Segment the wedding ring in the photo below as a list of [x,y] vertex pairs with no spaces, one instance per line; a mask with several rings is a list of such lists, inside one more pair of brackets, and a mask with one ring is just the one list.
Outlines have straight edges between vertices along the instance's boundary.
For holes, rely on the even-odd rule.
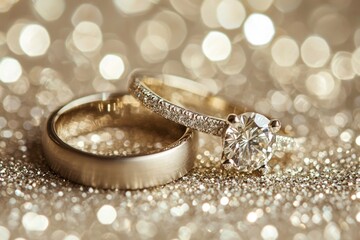
[[239,111],[238,107],[234,106],[227,101],[217,96],[206,88],[206,86],[197,82],[184,78],[171,75],[150,73],[145,71],[137,70],[130,75],[129,91],[145,106],[154,112],[159,114],[165,118],[190,128],[206,133],[222,137],[223,147],[222,159],[223,165],[226,169],[236,169],[243,172],[251,172],[263,167],[267,168],[268,161],[271,159],[275,151],[281,150],[286,152],[295,150],[297,146],[295,138],[288,136],[279,134],[281,127],[280,121],[275,119],[269,119],[261,114],[253,112],[244,112],[238,115],[234,113]]
[[[192,130],[161,117],[145,108],[135,99],[131,95],[102,93],[81,98],[73,101],[51,114],[47,121],[42,140],[43,152],[51,168],[61,176],[74,182],[94,187],[109,188],[134,189],[152,187],[167,183],[179,178],[187,173],[193,166],[196,153],[197,140],[196,135]],[[90,136],[90,148],[85,152],[84,136]],[[100,141],[103,136],[105,140],[103,146],[98,147],[95,143]],[[74,139],[80,139],[71,144]]]

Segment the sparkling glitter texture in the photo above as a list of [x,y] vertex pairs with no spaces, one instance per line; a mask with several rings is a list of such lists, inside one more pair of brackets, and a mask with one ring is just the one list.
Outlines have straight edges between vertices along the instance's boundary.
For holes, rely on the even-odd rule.
[[[82,4],[77,1],[47,0],[28,1],[2,0],[0,7],[0,239],[176,239],[355,239],[359,237],[360,211],[360,97],[360,25],[358,21],[360,2],[353,0],[336,1],[332,0],[312,1],[290,0],[250,0],[156,1],[138,0],[88,1]],[[223,171],[221,167],[221,139],[202,134],[194,170],[178,181],[156,188],[134,191],[108,191],[76,185],[61,178],[49,170],[41,154],[40,133],[46,116],[52,111],[75,97],[95,92],[125,90],[127,85],[125,78],[129,72],[139,67],[186,76],[204,83],[214,91],[245,107],[281,120],[284,129],[307,139],[294,154],[275,155],[269,163],[271,170],[266,176],[258,173],[246,174]],[[73,144],[88,151],[110,150],[108,138],[122,139],[122,133],[104,131],[80,137]],[[124,141],[124,147],[140,148],[139,144]],[[145,146],[151,149],[158,146]]]

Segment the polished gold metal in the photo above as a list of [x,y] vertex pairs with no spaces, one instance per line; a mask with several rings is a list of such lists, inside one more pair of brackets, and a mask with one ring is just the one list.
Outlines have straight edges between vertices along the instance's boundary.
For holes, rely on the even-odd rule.
[[130,76],[130,81],[129,90],[133,95],[148,108],[166,118],[189,128],[217,136],[221,136],[223,140],[223,153],[222,158],[225,169],[235,168],[240,171],[249,172],[263,167],[267,167],[267,163],[271,158],[275,151],[292,151],[296,149],[297,143],[293,137],[277,134],[280,130],[281,125],[279,121],[275,119],[271,120],[260,114],[248,112],[241,115],[232,114],[235,112],[244,112],[244,110],[234,106],[224,99],[216,96],[204,85],[191,80],[171,75],[151,73],[140,70],[136,70]]
[[[61,176],[75,182],[93,187],[131,189],[146,188],[164,184],[179,178],[188,172],[193,166],[197,142],[195,133],[187,128],[156,115],[140,105],[132,96],[124,94],[101,93],[74,100],[53,113],[49,118],[42,139],[43,150],[50,167]],[[121,155],[101,155],[83,151],[73,147],[66,143],[69,138],[95,131],[105,127],[134,128],[140,131],[153,130],[164,140],[162,148],[127,156]],[[170,142],[165,140],[170,138]]]
[[[158,113],[165,118],[185,126],[202,132],[222,137],[228,126],[227,118],[230,113],[239,112],[244,112],[244,109],[231,103],[225,99],[217,96],[203,84],[192,80],[177,76],[165,74],[159,74],[141,70],[137,70],[130,74],[129,85],[129,90],[135,98],[136,98],[145,106],[154,112]],[[285,149],[291,145],[295,144],[293,137],[282,135],[277,135],[277,142],[278,148]],[[275,121],[271,123],[277,125],[280,124]]]

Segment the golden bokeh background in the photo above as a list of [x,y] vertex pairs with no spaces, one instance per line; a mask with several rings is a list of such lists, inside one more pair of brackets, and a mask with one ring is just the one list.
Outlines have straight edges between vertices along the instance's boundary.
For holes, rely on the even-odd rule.
[[[93,1],[37,0],[30,1],[0,0],[0,239],[116,239],[121,238],[144,239],[295,239],[355,239],[359,236],[360,210],[360,132],[360,2],[355,0],[168,0],[127,0]],[[200,148],[195,169],[185,177],[168,185],[139,191],[115,191],[95,189],[74,184],[59,177],[49,170],[42,156],[40,142],[41,127],[49,113],[73,98],[96,92],[126,90],[128,74],[138,67],[187,77],[203,83],[213,91],[240,105],[280,119],[306,141],[297,153],[272,161],[273,170],[266,176],[222,172],[219,167],[221,150],[219,139],[201,135]]]

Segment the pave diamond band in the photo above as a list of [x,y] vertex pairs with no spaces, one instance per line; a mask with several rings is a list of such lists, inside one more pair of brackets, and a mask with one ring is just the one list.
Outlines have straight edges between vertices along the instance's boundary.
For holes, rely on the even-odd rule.
[[293,151],[298,146],[295,138],[279,134],[281,126],[280,122],[275,119],[270,119],[258,113],[248,112],[237,115],[231,112],[244,112],[240,108],[232,105],[225,100],[216,96],[210,91],[206,90],[206,86],[197,82],[188,79],[166,74],[156,74],[137,70],[130,75],[130,81],[129,90],[144,106],[166,118],[187,127],[206,133],[222,137],[223,141],[223,151],[222,158],[225,169],[235,168],[240,171],[249,172],[260,168],[266,166],[275,151]]
[[[144,106],[168,119],[188,127],[199,131],[221,137],[227,125],[226,121],[217,117],[207,115],[194,111],[182,106],[182,103],[174,104],[170,99],[170,101],[159,95],[149,88],[151,86],[167,86],[181,90],[185,90],[181,87],[187,86],[176,85],[185,79],[175,76],[168,75],[150,76],[142,74],[133,73],[131,82],[129,89],[133,96],[139,100]],[[202,91],[203,86],[191,80],[185,80],[192,84],[189,87],[194,91],[197,90],[202,90],[196,92],[197,95],[203,97],[204,99],[209,98],[211,93]]]

